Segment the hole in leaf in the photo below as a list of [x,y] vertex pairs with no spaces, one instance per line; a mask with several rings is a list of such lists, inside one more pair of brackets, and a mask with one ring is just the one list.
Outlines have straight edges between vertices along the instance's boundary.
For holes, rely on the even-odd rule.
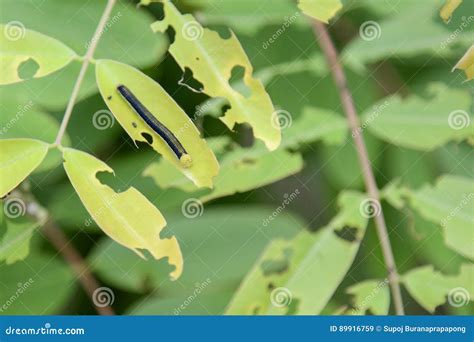
[[231,75],[229,79],[229,83],[233,89],[239,93],[243,96],[247,98],[251,95],[251,92],[247,85],[246,85],[244,81],[245,69],[243,66],[237,65],[232,68]]
[[349,242],[353,242],[357,240],[358,239],[357,236],[358,229],[354,227],[344,226],[344,227],[338,230],[335,230],[334,233],[340,238]]
[[23,80],[25,80],[33,78],[37,72],[39,68],[39,65],[34,59],[30,58],[22,62],[18,67],[18,76]]
[[271,281],[270,283],[268,283],[267,288],[270,292],[271,291],[276,288],[275,287],[275,286]]
[[195,92],[199,93],[203,92],[203,88],[204,88],[203,84],[195,79],[194,79],[192,70],[190,68],[186,67],[185,66],[184,72],[181,78],[178,82],[178,84],[186,87],[192,91]]
[[148,133],[142,132],[142,134],[141,134],[145,139],[149,145],[152,145],[153,143],[153,137]]
[[132,122],[132,126],[135,128],[137,128],[137,123],[136,122]]
[[284,249],[282,259],[276,260],[267,260],[263,261],[261,265],[262,271],[265,276],[269,276],[273,274],[280,274],[284,272],[288,269],[289,265],[289,260],[292,254],[293,253],[291,249]]
[[300,300],[296,298],[293,298],[289,304],[288,307],[288,309],[285,315],[292,315],[296,314],[296,313],[298,309]]
[[101,171],[97,172],[96,177],[99,181],[100,183],[109,187],[113,189],[116,193],[120,193],[127,186],[122,183],[118,178],[119,177],[115,177],[113,173],[106,171]]

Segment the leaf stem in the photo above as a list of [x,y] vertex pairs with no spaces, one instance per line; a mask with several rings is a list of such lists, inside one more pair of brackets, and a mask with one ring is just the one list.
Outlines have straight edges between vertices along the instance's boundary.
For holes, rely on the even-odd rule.
[[[50,220],[43,227],[42,231],[51,243],[63,257],[70,266],[78,278],[83,288],[90,298],[94,298],[94,293],[100,286],[98,282],[89,270],[88,266],[80,254],[68,240],[62,230],[57,227],[55,223]],[[101,315],[113,315],[115,314],[113,310],[110,306],[95,306],[96,311]]]
[[[314,32],[325,55],[338,90],[342,105],[352,133],[359,161],[362,171],[366,190],[370,198],[380,203],[380,195],[371,166],[366,146],[359,128],[359,122],[353,99],[348,87],[346,78],[342,67],[340,63],[336,49],[328,33],[324,24],[311,18]],[[388,278],[394,303],[395,311],[397,315],[404,315],[404,309],[399,281],[399,278],[382,209],[380,205],[380,212],[374,218],[377,232],[385,263],[388,273]]]
[[68,124],[76,101],[79,93],[80,88],[84,78],[89,65],[92,59],[96,48],[111,12],[117,0],[108,0],[107,4],[93,36],[85,56],[84,56],[81,68],[72,91],[71,96],[67,105],[63,119],[54,143],[55,146],[59,146],[65,133]]

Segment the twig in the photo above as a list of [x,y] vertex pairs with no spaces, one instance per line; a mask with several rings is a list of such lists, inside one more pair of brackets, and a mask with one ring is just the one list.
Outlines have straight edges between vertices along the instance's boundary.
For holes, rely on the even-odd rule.
[[81,85],[84,78],[89,65],[93,57],[96,48],[111,12],[117,0],[108,0],[107,4],[94,34],[91,40],[87,51],[85,56],[84,56],[82,65],[79,74],[77,78],[70,98],[66,108],[64,116],[54,144],[56,145],[60,145],[70,119]]
[[[367,192],[370,197],[380,203],[379,191],[373,173],[365,144],[361,133],[359,129],[359,122],[352,96],[347,85],[347,81],[343,70],[338,58],[338,55],[333,43],[323,23],[313,20],[313,29],[328,62],[335,82],[338,89],[342,105],[352,133]],[[395,311],[397,315],[404,315],[404,310],[398,274],[392,250],[386,225],[382,210],[380,208],[380,213],[374,217],[376,228],[388,274],[388,278],[394,303]]]
[[[49,221],[42,229],[43,232],[52,244],[62,255],[77,276],[83,288],[91,299],[94,295],[94,291],[100,287],[100,285],[89,270],[88,266],[80,254],[68,240],[62,231],[53,222]],[[97,312],[101,315],[113,315],[115,314],[113,310],[110,306],[100,306],[94,305]]]

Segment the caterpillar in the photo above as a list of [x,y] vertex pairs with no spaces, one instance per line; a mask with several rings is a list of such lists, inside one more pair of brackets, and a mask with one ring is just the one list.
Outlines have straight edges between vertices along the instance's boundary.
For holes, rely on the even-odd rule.
[[191,167],[192,159],[181,143],[172,132],[155,117],[137,98],[125,85],[120,85],[116,88],[123,98],[153,131],[157,133],[162,138],[175,154],[184,167]]

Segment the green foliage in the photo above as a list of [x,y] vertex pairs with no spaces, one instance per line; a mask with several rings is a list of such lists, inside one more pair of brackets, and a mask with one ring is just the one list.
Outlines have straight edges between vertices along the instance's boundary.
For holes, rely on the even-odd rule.
[[[389,6],[374,0],[264,0],[260,1],[168,0],[117,1],[103,27],[98,26],[107,1],[3,0],[0,15],[0,111],[0,267],[0,313],[5,314],[93,313],[95,302],[80,290],[78,268],[70,268],[50,246],[51,235],[39,232],[46,225],[58,225],[68,237],[64,249],[76,248],[100,283],[115,293],[114,309],[120,314],[282,314],[392,314],[396,305],[391,294],[379,236],[381,215],[387,220],[388,237],[399,272],[407,314],[441,313],[472,314],[474,241],[472,146],[474,140],[472,19],[468,2],[431,0],[421,1],[401,0]],[[330,21],[329,33],[338,50],[359,119],[358,129],[351,132],[338,89],[312,28],[313,20]],[[180,140],[193,162],[182,164],[166,142],[144,122],[116,89],[123,84]],[[364,194],[368,170],[360,165],[360,145],[354,142],[355,135],[362,135],[383,203]]]

